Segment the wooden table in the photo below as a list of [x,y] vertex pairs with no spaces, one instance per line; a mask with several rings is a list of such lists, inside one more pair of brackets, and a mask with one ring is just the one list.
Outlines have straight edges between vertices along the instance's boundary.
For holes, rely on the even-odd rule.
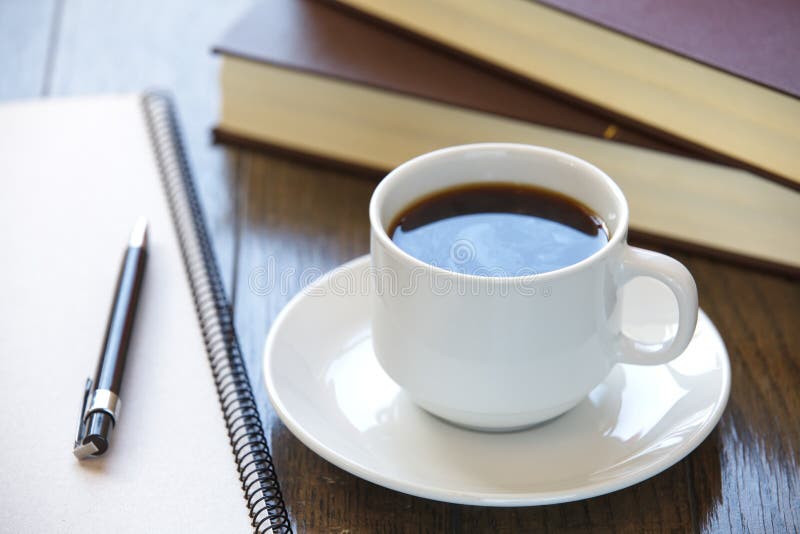
[[271,321],[300,286],[297,277],[291,277],[286,291],[253,291],[252,275],[273,260],[278,269],[317,267],[323,271],[368,251],[367,204],[374,184],[363,179],[241,150],[226,150],[211,145],[209,130],[216,115],[218,98],[215,60],[208,51],[221,32],[250,5],[250,0],[215,2],[147,0],[0,0],[0,99],[139,90],[161,86],[173,91],[216,251],[236,314],[236,324],[260,405],[291,518],[297,532],[468,532],[613,531],[796,532],[800,527],[800,288],[796,282],[668,250],[688,266],[697,280],[701,305],[719,329],[729,348],[733,374],[732,395],[719,426],[697,450],[664,473],[624,491],[570,504],[518,509],[496,509],[445,504],[404,495],[363,481],[320,459],[289,433],[268,405],[261,378],[261,351]]

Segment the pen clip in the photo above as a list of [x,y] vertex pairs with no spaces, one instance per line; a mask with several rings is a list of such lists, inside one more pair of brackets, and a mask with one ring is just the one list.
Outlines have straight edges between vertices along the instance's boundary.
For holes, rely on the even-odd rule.
[[89,404],[89,400],[93,386],[92,378],[87,378],[85,385],[85,390],[79,417],[73,452],[78,459],[82,459],[92,454],[98,450],[93,443],[83,444],[86,430],[85,425],[85,421]]

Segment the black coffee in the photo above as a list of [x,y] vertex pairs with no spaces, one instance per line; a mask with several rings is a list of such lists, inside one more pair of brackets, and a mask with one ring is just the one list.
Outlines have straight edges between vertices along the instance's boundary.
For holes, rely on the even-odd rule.
[[483,276],[515,276],[542,273],[555,270],[577,263],[602,248],[608,241],[608,234],[602,219],[581,203],[564,195],[540,188],[515,184],[475,184],[442,191],[421,199],[403,211],[390,226],[388,234],[400,248],[421,261],[452,271]]

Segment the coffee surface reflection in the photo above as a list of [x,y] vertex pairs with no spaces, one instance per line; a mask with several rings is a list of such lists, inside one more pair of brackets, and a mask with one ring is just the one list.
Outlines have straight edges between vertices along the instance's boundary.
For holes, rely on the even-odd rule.
[[598,251],[608,242],[609,237],[602,219],[589,208],[565,195],[537,187],[506,183],[485,183],[447,189],[422,198],[402,211],[389,227],[389,235],[399,248],[421,261],[450,271],[483,276],[518,276],[545,273],[577,263]]

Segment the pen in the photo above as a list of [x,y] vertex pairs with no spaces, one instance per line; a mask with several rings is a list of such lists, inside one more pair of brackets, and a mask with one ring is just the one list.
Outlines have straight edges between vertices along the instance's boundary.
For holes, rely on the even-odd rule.
[[141,217],[135,224],[121,267],[104,339],[94,379],[87,378],[83,400],[73,452],[78,459],[101,455],[108,449],[111,432],[119,419],[121,386],[129,343],[133,326],[136,307],[141,286],[147,257],[147,220]]

